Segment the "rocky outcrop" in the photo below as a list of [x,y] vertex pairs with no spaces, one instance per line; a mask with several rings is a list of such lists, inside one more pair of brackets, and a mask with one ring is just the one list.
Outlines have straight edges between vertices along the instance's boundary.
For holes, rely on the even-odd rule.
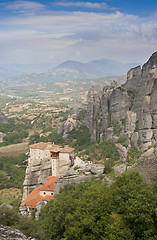
[[79,126],[79,121],[77,119],[76,115],[71,115],[73,116],[69,116],[67,120],[64,122],[60,122],[58,125],[58,134],[63,134],[63,138],[66,139],[68,136],[69,132],[71,132],[78,124]]
[[82,182],[90,181],[93,177],[97,179],[101,177],[100,176],[101,174],[104,178],[105,177],[104,172],[104,165],[100,164],[90,164],[83,162],[85,163],[81,163],[80,168],[79,166],[77,170],[74,170],[74,168],[69,169],[65,174],[55,181],[54,188],[54,194],[58,194],[60,190],[61,189],[65,187],[65,186],[69,184],[76,185]]
[[0,123],[5,124],[8,122],[6,118],[5,114],[0,111]]
[[47,177],[52,175],[52,167],[51,160],[46,158],[41,161],[40,158],[37,158],[33,163],[28,160],[28,165],[26,169],[25,178],[23,185],[23,201],[29,194],[31,189],[35,189],[34,188],[39,186],[42,182],[46,181],[46,179]]
[[14,239],[19,240],[28,240],[28,238],[22,233],[18,230],[10,227],[8,226],[6,226],[0,225],[0,239],[3,240],[16,240]]
[[157,172],[157,154],[155,151],[155,153],[140,162],[136,164],[131,168],[134,170],[138,170],[143,178],[146,182],[146,183],[150,184],[154,184],[153,177],[155,177]]
[[85,124],[89,129],[91,136],[91,142],[101,139],[99,138],[110,139],[114,141],[118,141],[115,136],[121,137],[125,139],[129,147],[132,140],[137,148],[146,149],[151,145],[155,145],[157,138],[157,51],[150,58],[143,66],[142,68],[139,66],[130,70],[127,74],[127,81],[120,87],[114,82],[110,86],[106,86],[103,90],[98,86],[94,86],[89,90],[87,102],[87,112],[85,120]]

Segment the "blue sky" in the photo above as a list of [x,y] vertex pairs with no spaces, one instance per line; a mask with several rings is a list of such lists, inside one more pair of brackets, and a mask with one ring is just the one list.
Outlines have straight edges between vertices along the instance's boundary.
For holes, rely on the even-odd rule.
[[153,52],[157,51],[157,0],[148,1],[140,0],[134,0],[130,1],[124,0],[108,0],[104,1],[98,0],[79,1],[55,0],[49,1],[39,0],[41,1],[13,0],[9,1],[5,0],[0,0],[0,54],[1,52],[0,64],[33,64],[46,63],[56,65],[66,60],[74,60],[83,62],[87,62],[95,59],[106,58],[124,62],[137,62],[144,63]]

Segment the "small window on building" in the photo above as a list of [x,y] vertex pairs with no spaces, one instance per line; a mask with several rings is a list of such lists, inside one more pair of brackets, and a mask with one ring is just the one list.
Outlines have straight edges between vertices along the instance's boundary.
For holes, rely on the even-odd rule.
[[46,193],[47,192],[42,193],[45,195]]
[[53,195],[53,193],[50,194]]

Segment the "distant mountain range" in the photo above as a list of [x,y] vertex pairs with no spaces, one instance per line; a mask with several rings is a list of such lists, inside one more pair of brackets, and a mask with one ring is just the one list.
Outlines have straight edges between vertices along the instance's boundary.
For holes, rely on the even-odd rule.
[[[125,64],[120,62],[115,61],[106,59],[99,59],[101,60],[97,60],[91,61],[87,63],[83,63],[75,61],[66,61],[54,68],[50,68],[50,67],[49,63],[46,68],[51,70],[43,71],[46,67],[46,65],[39,65],[35,66],[29,65],[0,65],[0,79],[3,80],[6,78],[9,78],[8,81],[29,82],[36,82],[34,83],[43,82],[54,82],[70,80],[83,79],[102,78],[100,77],[116,76],[126,74],[129,69],[138,65],[138,63],[129,63]],[[40,68],[40,71],[33,73],[33,69],[39,70]],[[25,72],[27,71],[25,70],[31,70],[29,71]]]

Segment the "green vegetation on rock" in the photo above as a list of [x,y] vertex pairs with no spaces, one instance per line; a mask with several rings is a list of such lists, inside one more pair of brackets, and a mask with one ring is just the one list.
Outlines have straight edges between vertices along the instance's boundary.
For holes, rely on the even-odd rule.
[[89,131],[87,127],[83,125],[82,125],[78,127],[73,129],[69,134],[68,140],[68,144],[71,145],[76,148],[76,152],[78,150],[87,149],[90,144],[91,144],[90,140],[90,136]]
[[127,163],[130,165],[132,165],[137,162],[137,160],[140,156],[141,155],[141,151],[140,151],[135,147],[133,142],[131,142],[131,147],[128,151]]

